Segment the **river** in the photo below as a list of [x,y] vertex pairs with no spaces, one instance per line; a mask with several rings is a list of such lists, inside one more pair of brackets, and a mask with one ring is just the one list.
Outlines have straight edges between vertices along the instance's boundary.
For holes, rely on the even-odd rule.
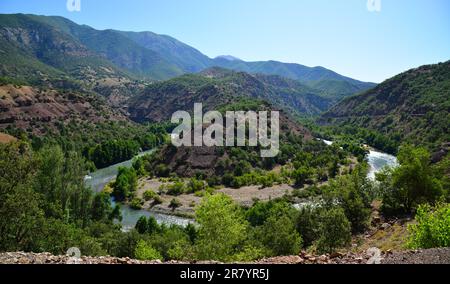
[[[191,222],[193,222],[189,219],[170,215],[156,213],[145,210],[135,210],[124,204],[120,204],[121,206],[122,219],[121,224],[124,230],[129,230],[134,227],[138,219],[142,216],[147,216],[145,217],[153,216],[159,223],[163,223],[168,225],[175,224],[185,226]],[[131,167],[133,159],[120,163],[111,166],[103,169],[98,170],[85,177],[85,183],[95,192],[101,192],[107,184],[115,179],[118,172],[119,167]],[[139,154],[135,158],[151,153],[155,150],[150,150]],[[111,201],[113,206],[115,205],[113,198]]]
[[[381,171],[384,167],[388,166],[390,167],[394,167],[398,166],[398,161],[396,157],[392,155],[385,153],[373,149],[372,148],[367,156],[368,163],[370,168],[368,174],[368,178],[372,180],[375,180],[375,174]],[[322,141],[329,146],[333,144],[333,141],[326,140],[322,139],[317,139]]]
[[[124,230],[128,230],[134,227],[138,219],[142,216],[147,216],[145,217],[153,216],[159,223],[163,223],[168,225],[175,224],[185,226],[193,220],[185,218],[164,214],[155,213],[145,210],[135,210],[126,205],[121,204],[122,219],[121,224]],[[131,167],[133,159],[113,165],[109,167],[102,169],[96,171],[87,176],[85,181],[86,185],[91,187],[94,192],[101,192],[108,183],[115,179],[118,172],[119,167]],[[394,156],[371,149],[367,157],[370,168],[368,175],[369,179],[374,180],[376,173],[386,166],[394,166],[398,165],[397,158]],[[135,157],[138,157],[151,153],[155,150],[151,150],[139,154]],[[328,145],[332,145],[333,141],[321,140]],[[110,201],[115,205],[114,199]]]

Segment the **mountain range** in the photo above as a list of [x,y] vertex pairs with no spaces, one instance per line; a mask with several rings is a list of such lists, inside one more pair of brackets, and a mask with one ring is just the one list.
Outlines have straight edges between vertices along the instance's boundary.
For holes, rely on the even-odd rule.
[[67,19],[60,17],[17,14],[2,14],[0,18],[0,76],[9,77],[28,83],[39,83],[50,80],[58,82],[74,79],[92,83],[99,78],[120,78],[124,80],[167,80],[188,73],[195,73],[215,66],[255,74],[276,75],[298,81],[311,88],[335,98],[340,98],[366,90],[376,84],[354,80],[322,67],[308,67],[298,64],[289,64],[275,61],[257,62],[247,62],[231,56],[220,56],[214,59],[210,58],[199,51],[171,37],[150,32],[128,32],[112,30],[97,30],[85,25],[79,25]]

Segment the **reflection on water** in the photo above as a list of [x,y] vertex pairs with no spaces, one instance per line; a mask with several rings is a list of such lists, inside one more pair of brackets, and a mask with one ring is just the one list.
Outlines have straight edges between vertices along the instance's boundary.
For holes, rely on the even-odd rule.
[[[191,222],[192,220],[185,218],[178,217],[169,215],[155,213],[144,210],[132,210],[128,205],[121,204],[121,210],[123,219],[120,223],[122,224],[124,230],[129,230],[134,227],[138,219],[142,216],[147,216],[145,217],[153,216],[159,223],[163,223],[169,225],[174,224],[178,225],[185,226]],[[93,191],[97,192],[101,192],[108,183],[115,179],[118,172],[119,167],[131,167],[133,159],[127,161],[113,165],[109,167],[95,171],[85,178],[86,185],[91,187]],[[142,153],[135,157],[139,157],[151,153],[155,150],[151,150]],[[116,204],[111,200],[113,206]]]

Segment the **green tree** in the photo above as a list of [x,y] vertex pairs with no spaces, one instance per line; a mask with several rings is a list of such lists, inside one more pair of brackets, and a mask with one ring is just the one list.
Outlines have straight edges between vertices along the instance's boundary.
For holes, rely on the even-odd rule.
[[137,259],[142,260],[162,260],[162,256],[160,255],[158,251],[151,247],[148,243],[143,240],[141,240],[137,243],[134,254]]
[[132,197],[137,187],[137,176],[135,170],[132,168],[120,167],[118,173],[116,180],[113,185],[113,191],[112,196],[119,201],[127,200],[127,199]]
[[419,205],[415,219],[416,223],[408,226],[408,230],[410,234],[408,242],[409,247],[416,249],[422,248],[424,249],[440,247],[450,247],[450,204],[441,203],[432,208],[429,204]]
[[311,206],[307,206],[302,208],[301,208],[297,217],[296,224],[296,228],[300,235],[303,241],[305,247],[312,245],[320,236],[319,224],[320,224],[320,209],[315,208]]
[[198,235],[195,250],[198,259],[207,260],[215,260],[224,261],[231,260],[239,247],[246,237],[247,223],[239,206],[234,203],[231,198],[223,194],[219,194],[205,197],[202,202],[198,207],[196,211],[196,220],[199,225]]
[[324,253],[324,252],[329,253],[333,252],[337,248],[345,246],[349,244],[351,240],[351,225],[347,218],[343,209],[339,207],[337,207],[327,210],[322,210],[320,215],[319,232],[320,237],[317,242],[316,245],[319,252]]
[[178,208],[182,206],[181,202],[178,199],[174,198],[173,198],[170,203],[169,206],[170,209],[171,207],[172,211],[174,211]]
[[383,198],[382,210],[385,214],[390,215],[410,213],[416,209],[420,204],[436,202],[443,193],[442,183],[430,163],[430,154],[425,148],[415,148],[409,145],[401,146],[398,156],[400,166],[387,172],[382,173],[377,178],[384,187],[381,190]]
[[257,229],[257,237],[260,242],[267,248],[271,256],[288,255],[294,255],[298,254],[302,244],[302,240],[300,236],[296,230],[293,220],[288,216],[284,215],[280,217],[274,215],[268,218],[262,226]]
[[366,171],[358,166],[351,175],[338,177],[337,179],[330,181],[329,185],[324,196],[327,201],[329,207],[333,206],[336,202],[343,208],[347,218],[351,223],[353,233],[363,232],[368,226],[371,213],[371,205],[370,198],[368,194],[371,190],[372,185],[365,176]]
[[144,234],[148,232],[148,221],[146,217],[145,216],[141,216],[136,223],[135,228],[140,234]]

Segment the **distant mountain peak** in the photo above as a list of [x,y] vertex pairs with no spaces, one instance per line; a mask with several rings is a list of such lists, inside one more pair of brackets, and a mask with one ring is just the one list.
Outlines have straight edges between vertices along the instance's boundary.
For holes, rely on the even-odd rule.
[[214,59],[224,59],[230,61],[242,61],[241,59],[230,55],[222,55],[218,56]]

